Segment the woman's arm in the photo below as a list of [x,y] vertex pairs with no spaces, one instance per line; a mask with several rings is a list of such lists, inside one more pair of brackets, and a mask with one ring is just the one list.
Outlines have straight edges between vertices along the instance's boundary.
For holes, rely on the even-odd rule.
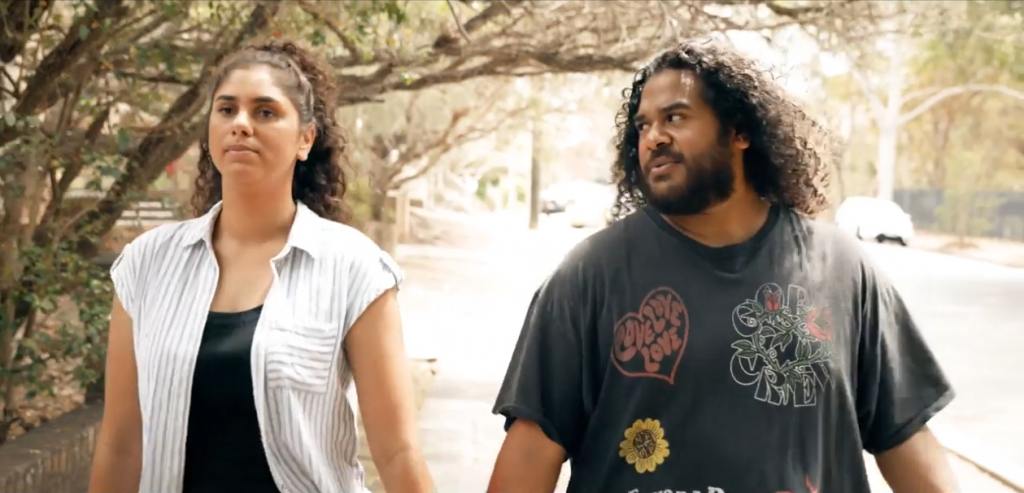
[[422,456],[418,438],[416,413],[410,368],[405,351],[396,289],[390,289],[370,304],[353,325],[346,337],[345,348],[357,389],[360,411],[372,457],[381,478],[385,491],[401,493],[431,493],[433,484]]
[[104,413],[93,461],[89,493],[137,492],[140,484],[142,461],[142,421],[138,395],[136,362],[133,345],[132,322],[119,300],[115,299],[111,315],[105,379]]

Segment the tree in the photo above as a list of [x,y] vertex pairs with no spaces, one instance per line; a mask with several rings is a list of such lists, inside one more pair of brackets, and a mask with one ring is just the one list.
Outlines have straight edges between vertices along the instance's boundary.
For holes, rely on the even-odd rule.
[[370,220],[385,221],[387,195],[433,170],[460,147],[485,139],[493,139],[496,133],[515,124],[526,113],[526,108],[515,99],[507,97],[510,91],[509,84],[498,81],[481,81],[473,83],[463,83],[454,87],[391,96],[393,105],[380,105],[376,108],[366,108],[356,125],[357,129],[352,141],[353,159],[359,168],[357,175],[367,179],[370,196],[369,204]]
[[[416,90],[483,77],[635,69],[659,46],[686,35],[725,29],[769,29],[784,25],[820,23],[852,30],[863,10],[857,1],[791,3],[760,0],[744,2],[532,2],[508,0],[501,2],[335,2],[291,1],[213,2],[0,0],[0,61],[0,192],[4,211],[0,223],[0,400],[0,438],[17,418],[12,389],[35,380],[49,360],[82,360],[84,382],[97,379],[110,290],[93,282],[107,276],[89,263],[128,205],[162,175],[166,165],[184,153],[205,128],[203,112],[213,67],[227,54],[257,36],[285,36],[303,39],[327,55],[336,67],[344,106],[379,100],[387,93]],[[40,327],[41,322],[65,298],[75,299],[82,327]],[[102,195],[97,201],[78,201],[69,196],[74,187],[89,187]],[[44,347],[43,338],[61,342]]]
[[[883,2],[881,8],[886,13],[882,21],[886,32],[881,40],[869,39],[867,48],[859,39],[859,50],[851,50],[855,55],[851,60],[851,74],[867,99],[878,134],[876,166],[878,197],[891,201],[895,184],[900,132],[903,127],[945,100],[964,94],[983,92],[1000,94],[1024,102],[1024,92],[1007,83],[1003,77],[985,79],[985,73],[972,73],[970,77],[950,85],[914,87],[913,66],[915,48],[920,48],[923,43],[914,40],[922,38],[954,48],[961,54],[964,46],[987,44],[990,56],[993,50],[1007,49],[1006,38],[995,38],[994,33],[1001,30],[1009,35],[1024,30],[1024,21],[999,2],[973,2],[930,3],[905,2]],[[963,19],[965,23],[951,22],[952,19]],[[990,45],[1001,42],[1002,46],[995,48]],[[958,41],[954,46],[950,41],[954,39]]]

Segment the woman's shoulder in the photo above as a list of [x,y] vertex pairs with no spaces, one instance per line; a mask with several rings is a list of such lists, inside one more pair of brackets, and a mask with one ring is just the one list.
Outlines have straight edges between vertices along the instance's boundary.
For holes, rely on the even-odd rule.
[[206,232],[205,227],[209,224],[203,217],[179,222],[161,225],[144,232],[132,240],[125,248],[125,252],[144,261],[155,256],[165,256],[177,250],[187,251],[184,247],[204,240]]

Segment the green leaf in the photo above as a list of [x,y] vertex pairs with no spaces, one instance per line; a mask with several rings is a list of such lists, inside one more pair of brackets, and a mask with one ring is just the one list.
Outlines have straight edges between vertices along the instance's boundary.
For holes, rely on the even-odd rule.
[[732,343],[731,347],[741,351],[754,351],[754,346],[752,342],[746,339],[742,339]]
[[4,115],[4,121],[7,127],[14,127],[17,120],[17,115],[13,113],[8,113]]
[[88,36],[90,32],[89,28],[83,24],[79,28],[78,33],[80,40],[85,40]]
[[125,152],[130,148],[131,144],[130,138],[127,131],[123,128],[119,128],[117,132],[117,145],[119,152]]
[[796,358],[803,360],[809,356],[810,352],[810,348],[808,343],[804,341],[799,341],[797,346],[796,353]]
[[793,333],[787,333],[779,338],[779,344],[780,350],[784,351],[791,343],[793,339]]

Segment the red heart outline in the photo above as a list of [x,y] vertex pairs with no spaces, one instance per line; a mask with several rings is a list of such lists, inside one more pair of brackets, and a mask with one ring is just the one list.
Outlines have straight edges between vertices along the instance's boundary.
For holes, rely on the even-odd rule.
[[[689,330],[688,310],[680,296],[673,290],[667,287],[659,287],[647,294],[641,303],[638,312],[627,313],[615,324],[611,352],[611,362],[623,375],[633,378],[657,378],[674,385],[675,375],[687,345]],[[678,347],[673,349],[676,353],[675,361],[670,371],[666,372],[661,368],[657,371],[628,371],[619,363],[623,353],[629,353],[629,356],[624,358],[625,363],[638,356],[639,347],[648,348],[655,343],[653,339],[658,333],[667,338],[671,330],[677,330],[677,337],[681,343]],[[634,334],[634,338],[638,335],[646,336],[647,330],[660,322],[664,324],[663,330],[657,333],[651,332],[653,341],[631,347],[627,344],[626,350],[620,350],[620,346],[625,342],[629,322],[633,322],[634,331],[641,327],[644,334]],[[657,315],[658,305],[667,301],[670,309],[675,308],[679,310],[677,317],[679,325],[675,324],[667,314]]]

